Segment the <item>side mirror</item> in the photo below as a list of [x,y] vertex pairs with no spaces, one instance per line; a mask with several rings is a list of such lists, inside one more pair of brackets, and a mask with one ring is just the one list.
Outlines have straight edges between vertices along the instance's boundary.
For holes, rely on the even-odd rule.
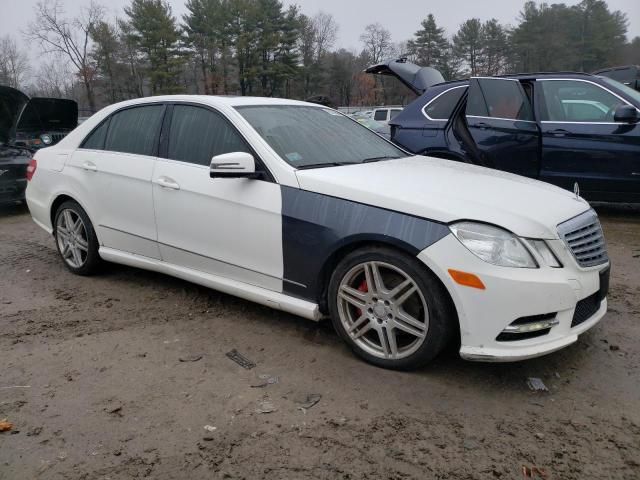
[[214,178],[218,177],[223,178],[253,178],[256,176],[255,161],[251,154],[244,152],[234,152],[215,156],[211,159],[210,170],[210,177]]
[[636,123],[640,120],[638,110],[634,106],[628,105],[622,105],[615,110],[614,117],[614,122],[632,123]]

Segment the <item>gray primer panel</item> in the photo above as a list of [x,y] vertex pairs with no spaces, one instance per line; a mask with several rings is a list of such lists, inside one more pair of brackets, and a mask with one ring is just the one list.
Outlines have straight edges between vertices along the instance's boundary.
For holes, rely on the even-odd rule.
[[446,225],[425,219],[381,208],[289,187],[282,186],[283,259],[284,263],[284,293],[315,302],[320,303],[323,288],[322,269],[328,259],[339,249],[355,242],[366,241],[385,243],[399,248],[414,255],[449,234],[450,230]]

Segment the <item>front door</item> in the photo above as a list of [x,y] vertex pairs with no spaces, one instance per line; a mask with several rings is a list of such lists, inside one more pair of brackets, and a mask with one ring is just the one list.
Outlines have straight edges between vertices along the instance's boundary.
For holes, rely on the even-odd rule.
[[538,127],[534,120],[530,101],[519,81],[514,79],[494,78],[471,78],[466,108],[466,119],[468,130],[473,140],[476,152],[472,157],[479,155],[478,163],[493,168],[531,177],[537,177],[539,168],[539,134]]
[[640,124],[616,123],[613,115],[617,107],[628,103],[612,92],[591,81],[576,79],[544,79],[537,82],[542,130],[542,164],[541,179],[571,190],[577,181],[581,192],[587,199],[596,200],[627,201],[640,200]]
[[78,180],[76,184],[84,190],[80,197],[88,202],[87,208],[101,244],[108,247],[156,259],[160,258],[157,243],[151,180],[157,153],[158,142],[165,106],[158,104],[127,108],[115,113],[94,130],[86,139],[67,164],[71,169],[70,173]]
[[159,245],[162,257],[166,262],[277,291],[282,291],[283,260],[282,247],[281,194],[279,185],[267,180],[240,178],[209,178],[209,165],[213,156],[238,151],[252,153],[244,139],[222,114],[203,106],[177,104],[172,107],[169,132],[163,158],[158,159],[153,177],[153,189]]

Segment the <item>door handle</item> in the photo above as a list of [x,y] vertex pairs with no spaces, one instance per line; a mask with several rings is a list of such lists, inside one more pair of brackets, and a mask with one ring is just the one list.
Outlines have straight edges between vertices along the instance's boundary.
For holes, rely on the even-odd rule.
[[95,172],[97,171],[97,167],[94,163],[89,161],[85,161],[82,165],[82,168],[87,171],[91,171]]
[[179,190],[180,188],[179,184],[172,179],[171,179],[167,177],[160,177],[154,182],[158,185],[164,188],[167,188],[175,190]]
[[491,127],[488,123],[482,122],[471,125],[474,127],[479,128],[483,130],[487,129]]
[[563,129],[556,129],[554,130],[548,131],[547,133],[552,135],[556,137],[563,137],[571,132],[568,131]]

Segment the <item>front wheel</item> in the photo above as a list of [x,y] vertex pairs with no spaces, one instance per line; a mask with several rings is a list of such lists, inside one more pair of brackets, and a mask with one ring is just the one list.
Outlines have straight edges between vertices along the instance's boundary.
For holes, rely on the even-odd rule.
[[76,201],[66,201],[60,205],[56,213],[54,222],[55,226],[54,233],[57,248],[66,267],[71,271],[79,275],[88,275],[95,272],[101,261],[98,252],[99,244],[94,229],[86,213]]
[[429,270],[413,257],[387,248],[372,247],[352,252],[336,267],[329,286],[329,307],[334,327],[355,353],[370,363],[386,368],[399,369],[412,369],[424,365],[441,352],[451,337],[455,326],[455,317],[452,313],[443,287]]

